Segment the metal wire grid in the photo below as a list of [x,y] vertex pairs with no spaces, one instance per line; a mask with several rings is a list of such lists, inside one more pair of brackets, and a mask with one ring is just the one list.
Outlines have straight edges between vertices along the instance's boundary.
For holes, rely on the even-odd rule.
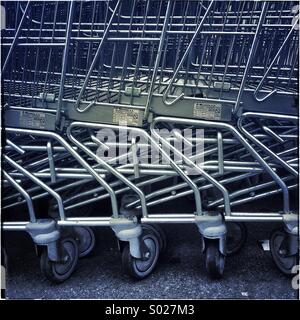
[[[78,3],[64,2],[31,3],[28,7],[22,4],[7,4],[16,7],[15,26],[9,26],[2,35],[4,52],[16,41],[16,46],[12,53],[12,66],[4,75],[4,95],[8,105],[28,105],[31,99],[31,106],[36,106],[38,96],[40,100],[52,99],[60,106],[62,98],[74,102],[78,109],[83,111],[92,106],[94,102],[119,103],[146,107],[145,114],[150,105],[152,94],[161,97],[163,102],[168,105],[189,97],[228,102],[238,107],[243,92],[252,91],[257,101],[265,100],[274,93],[296,96],[298,84],[297,76],[298,68],[298,34],[293,25],[293,14],[291,10],[294,4],[290,2],[230,2],[217,1],[213,3],[202,1],[133,1],[125,2],[82,2]],[[17,28],[19,19],[25,15],[21,27]],[[84,102],[83,107],[78,106]]]

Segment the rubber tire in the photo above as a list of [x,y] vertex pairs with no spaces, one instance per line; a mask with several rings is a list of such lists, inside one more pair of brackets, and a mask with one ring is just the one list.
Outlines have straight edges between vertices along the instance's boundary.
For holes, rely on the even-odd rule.
[[[292,276],[293,275],[292,270],[293,266],[299,264],[298,255],[298,254],[289,257],[285,257],[279,253],[279,248],[288,235],[286,231],[282,228],[278,229],[275,229],[272,233],[270,239],[270,249],[273,260],[278,269],[284,274],[288,276]],[[278,237],[282,238],[281,244],[275,243],[277,237],[277,241],[278,241]]]
[[131,256],[130,252],[129,243],[124,246],[122,253],[122,267],[125,273],[134,279],[141,280],[145,278],[151,274],[155,268],[157,264],[160,251],[159,240],[155,232],[148,230],[143,229],[142,239],[147,247],[151,249],[149,245],[151,243],[153,249],[149,258],[153,258],[148,267],[146,266],[145,270],[141,270],[138,264],[143,262],[143,260]]
[[[227,222],[226,225],[227,232],[226,235],[227,240],[226,241],[226,254],[227,256],[231,256],[239,252],[247,241],[248,233],[245,223],[239,222]],[[228,226],[230,225],[234,225],[239,227],[241,233],[239,241],[234,245],[233,244],[228,238],[228,234],[230,234]],[[231,246],[230,247],[230,242],[233,245]]]
[[159,225],[155,224],[142,224],[142,227],[143,229],[151,231],[155,233],[159,240],[160,252],[161,253],[165,252],[167,247],[167,240],[166,235],[164,231]]
[[74,228],[74,232],[76,239],[78,243],[79,258],[90,256],[93,254],[96,244],[96,240],[94,232],[92,228],[88,227],[79,226],[75,226]]
[[205,243],[205,266],[208,273],[211,279],[221,279],[224,273],[225,261],[225,257],[219,250],[219,240],[206,240]]
[[44,248],[43,252],[40,258],[40,266],[42,272],[48,280],[54,283],[61,283],[68,279],[72,274],[75,268],[78,261],[78,245],[76,241],[72,238],[65,238],[61,240],[61,244],[67,252],[69,259],[67,269],[62,272],[56,269],[64,265],[64,263],[51,261],[48,256],[47,248]]

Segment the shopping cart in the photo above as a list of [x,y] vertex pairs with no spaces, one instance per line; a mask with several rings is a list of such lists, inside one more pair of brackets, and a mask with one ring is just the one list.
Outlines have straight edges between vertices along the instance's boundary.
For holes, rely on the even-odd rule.
[[[55,282],[65,281],[72,273],[79,258],[91,253],[96,243],[92,227],[110,226],[117,236],[124,270],[135,278],[142,279],[151,273],[166,245],[165,235],[159,225],[165,223],[195,223],[201,235],[206,268],[211,277],[218,278],[223,275],[226,255],[237,253],[246,240],[246,221],[282,222],[283,228],[272,233],[270,240],[271,251],[276,265],[283,273],[290,274],[299,260],[297,239],[298,231],[298,208],[295,199],[298,188],[298,30],[297,3],[288,1],[214,1],[120,0],[110,1],[5,2],[7,26],[2,32],[2,92],[5,134],[3,160],[4,208],[3,230],[26,230],[34,240],[45,276]],[[28,221],[11,221],[9,211],[15,208],[28,214]],[[263,202],[277,195],[276,205],[264,208]],[[184,212],[177,212],[174,203],[179,203]],[[40,212],[41,202],[47,204],[47,209]]]

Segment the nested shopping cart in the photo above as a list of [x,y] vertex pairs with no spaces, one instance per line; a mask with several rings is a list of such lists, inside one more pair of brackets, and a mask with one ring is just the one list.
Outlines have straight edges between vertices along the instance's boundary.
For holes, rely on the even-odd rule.
[[[115,1],[13,1],[3,3],[6,14],[6,25],[2,32],[2,56],[3,162],[3,230],[26,230],[35,242],[43,273],[53,282],[62,282],[72,274],[78,259],[91,253],[95,245],[94,227],[111,227],[117,237],[125,271],[140,280],[152,272],[166,246],[166,239],[160,223],[194,223],[201,236],[206,269],[212,278],[223,276],[226,256],[236,253],[246,241],[246,223],[253,221],[264,223],[277,221],[282,223],[282,228],[274,231],[270,238],[270,245],[275,264],[284,274],[291,274],[295,265],[299,264],[298,239],[298,67],[299,50],[297,1],[269,1],[119,0]],[[11,210],[26,213],[28,218],[16,220]]]

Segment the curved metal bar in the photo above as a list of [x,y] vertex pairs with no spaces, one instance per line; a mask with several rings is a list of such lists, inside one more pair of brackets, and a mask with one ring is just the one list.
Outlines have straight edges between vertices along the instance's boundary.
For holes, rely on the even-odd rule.
[[[282,191],[281,188],[279,188],[274,190],[256,194],[255,196],[250,196],[246,198],[243,198],[239,200],[232,201],[231,204],[232,207],[235,206],[249,203],[249,202],[265,198],[268,196],[272,196],[277,194],[281,192]],[[286,187],[288,188],[286,189],[291,190],[296,189],[298,186],[298,184],[293,184]],[[218,206],[221,208],[223,205]],[[293,212],[290,212],[290,214],[293,214]]]
[[60,219],[63,220],[65,219],[65,215],[64,210],[62,199],[59,194],[46,185],[46,184],[32,174],[17,163],[6,155],[4,154],[3,156],[5,161],[11,165],[13,167],[19,171],[25,176],[31,180],[45,190],[51,195],[54,197],[58,204]]
[[33,204],[31,199],[29,195],[13,178],[4,170],[3,169],[3,174],[5,179],[7,179],[12,186],[23,196],[26,201],[30,218],[30,222],[34,223],[35,221],[36,223],[36,216],[34,210]]
[[53,132],[25,129],[9,128],[4,129],[8,132],[16,132],[22,134],[28,134],[41,136],[55,139],[57,141],[78,161],[80,165],[86,169],[96,180],[110,195],[113,215],[116,219],[118,216],[118,212],[117,201],[116,196],[113,189],[109,185],[76,151],[59,135]]
[[178,118],[158,117],[159,121],[171,120],[180,124],[188,124],[198,126],[228,130],[248,151],[259,163],[276,182],[282,190],[283,196],[283,209],[284,213],[290,213],[289,202],[289,193],[286,185],[281,179],[267,163],[255,150],[247,141],[241,134],[238,130],[231,125],[226,123],[222,123],[203,120],[184,119]]
[[[38,21],[34,19],[31,19],[27,14],[26,17],[26,18],[32,22],[36,24],[39,24],[40,26],[41,22],[42,21]],[[26,14],[26,8],[25,7],[25,11],[22,6],[22,2],[19,3],[20,9],[22,11],[23,15]]]
[[243,121],[248,117],[262,118],[273,119],[283,120],[285,119],[287,120],[298,121],[299,118],[295,116],[280,115],[274,114],[259,113],[253,112],[247,112],[243,114],[242,114],[237,123],[238,125],[239,130],[245,134],[245,136],[262,149],[271,157],[276,161],[280,163],[283,167],[293,175],[298,178],[299,174],[299,173],[287,163],[281,159],[278,155],[273,152],[255,137],[248,132],[244,127],[243,125]]
[[[275,185],[277,183],[274,181],[271,181],[250,187],[232,192],[230,195],[231,205],[233,199],[245,194],[249,194],[251,192],[255,192],[259,190],[267,188],[267,187]],[[222,199],[218,199],[208,204],[208,208],[217,206],[218,205],[222,206]],[[288,181],[294,179],[290,176],[282,179],[284,180],[282,181]],[[273,191],[268,191],[267,193],[266,191],[266,197],[268,194],[268,192],[272,192]],[[243,199],[239,199],[242,201],[243,201]],[[247,199],[250,197],[246,198]]]
[[170,163],[170,165],[183,180],[191,187],[194,192],[196,205],[196,210],[198,215],[201,215],[202,213],[201,199],[199,193],[197,186],[173,160],[169,156],[151,136],[144,130],[139,128],[113,125],[99,124],[84,122],[74,122],[71,126],[80,126],[98,128],[106,128],[114,130],[125,130],[134,132],[144,137],[148,141],[158,150],[163,158]]
[[[192,194],[193,192],[192,190],[184,191],[179,193],[177,192],[181,189],[185,189],[188,185],[184,182],[180,183],[175,186],[169,186],[162,189],[160,189],[151,193],[146,196],[146,199],[149,200],[153,198],[158,197],[165,194],[172,193],[174,190],[176,193],[175,195],[167,196],[151,202],[148,202],[148,206],[151,207],[155,202],[155,205],[169,201],[172,199],[183,197],[187,195],[188,194]],[[224,183],[229,183],[235,181],[243,179],[243,178],[253,176],[253,174],[251,173],[245,173],[245,174],[224,179],[220,181]],[[211,184],[210,184],[199,187],[199,190],[203,190],[212,188],[214,186]],[[126,206],[130,208],[134,207],[138,205],[138,201],[133,201]],[[195,183],[204,182],[206,178],[202,177],[199,178],[199,177],[194,180]],[[216,173],[211,174],[217,177],[221,176],[217,173]],[[220,199],[221,203],[224,200]]]
[[142,211],[143,216],[146,217],[148,215],[146,202],[144,192],[134,184],[119,172],[111,166],[105,161],[99,157],[83,144],[72,135],[72,130],[76,127],[80,127],[91,128],[93,127],[99,129],[103,128],[102,124],[96,124],[86,123],[74,122],[68,127],[67,132],[67,134],[70,140],[98,163],[120,180],[130,188],[136,193],[137,193],[141,201]]
[[229,194],[226,188],[216,180],[213,177],[203,170],[187,157],[177,149],[174,147],[167,141],[160,136],[159,135],[155,129],[155,125],[160,122],[167,122],[176,123],[178,119],[163,117],[159,117],[154,119],[150,126],[151,133],[158,138],[161,142],[169,147],[173,152],[182,157],[187,164],[195,169],[201,175],[218,189],[220,190],[223,195],[224,199],[225,207],[225,212],[226,216],[231,214],[230,203]]

